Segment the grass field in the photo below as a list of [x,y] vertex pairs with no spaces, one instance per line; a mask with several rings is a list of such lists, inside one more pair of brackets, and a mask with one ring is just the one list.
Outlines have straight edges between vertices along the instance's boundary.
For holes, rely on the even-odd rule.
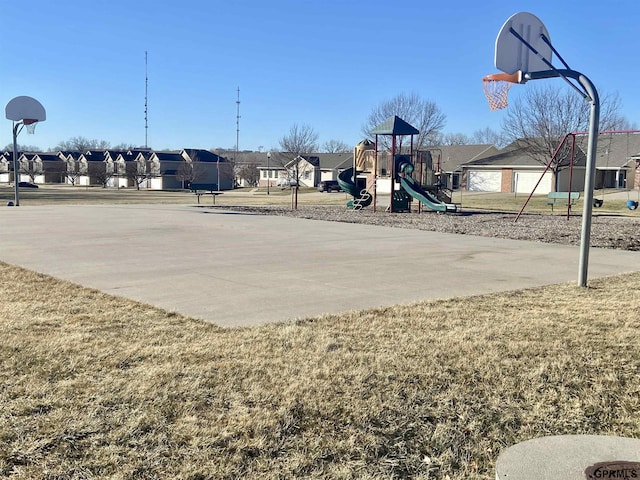
[[[544,435],[589,433],[640,437],[640,352],[639,348],[640,273],[593,280],[587,290],[571,284],[481,296],[435,301],[305,319],[295,323],[229,330],[0,263],[0,406],[0,477],[32,479],[227,478],[384,478],[493,479],[495,460],[502,449],[519,441]],[[153,203],[143,192],[127,191],[133,198]],[[24,201],[26,206],[49,189],[40,189]],[[323,195],[323,201],[343,200],[344,194]]]
[[[89,187],[54,186],[49,185],[34,189],[20,189],[20,201],[22,206],[51,204],[134,204],[138,203],[159,204],[197,204],[197,197],[188,191],[162,191]],[[461,205],[463,209],[473,209],[518,212],[524,205],[527,195],[519,194],[464,192],[458,191],[453,194],[452,201]],[[243,188],[225,192],[216,197],[215,203],[222,206],[247,205],[292,205],[292,190],[272,187],[268,196],[266,189]],[[315,188],[300,188],[298,198],[299,205],[345,205],[350,198],[345,192],[333,193],[319,193]],[[629,211],[626,206],[626,198],[614,198],[605,200],[603,207],[593,210],[593,215],[608,214],[639,216],[640,211]],[[552,213],[546,195],[535,195],[527,205],[526,212]],[[6,185],[0,185],[0,205],[4,205],[15,198],[13,188]],[[566,205],[559,201],[553,211],[558,215],[566,214]],[[581,197],[572,208],[574,213],[582,213],[583,202]],[[203,205],[210,205],[214,201],[210,195],[203,195],[200,200]],[[629,192],[630,199],[636,200],[637,192]],[[596,198],[602,198],[602,192],[596,192]],[[385,201],[384,194],[380,200]]]
[[637,347],[640,273],[595,280],[588,290],[569,285],[371,310],[256,328],[227,330],[0,263],[0,281],[4,299],[0,307],[1,360],[0,379],[0,476],[20,478],[417,478],[492,479],[495,459],[504,447],[539,435],[584,433],[640,437],[640,355]]
[[[189,191],[165,191],[87,187],[49,186],[42,186],[37,189],[20,189],[20,202],[22,206],[52,204],[178,204],[197,204],[197,197]],[[272,187],[268,196],[266,189],[242,188],[225,192],[215,198],[216,205],[291,205],[292,197],[292,190]],[[336,204],[346,204],[347,198],[345,193],[322,194],[311,188],[300,188],[299,193],[299,204],[309,203]],[[15,198],[13,189],[5,185],[0,187],[0,202],[4,205]],[[213,201],[212,195],[201,195],[200,202],[204,205],[211,205]]]

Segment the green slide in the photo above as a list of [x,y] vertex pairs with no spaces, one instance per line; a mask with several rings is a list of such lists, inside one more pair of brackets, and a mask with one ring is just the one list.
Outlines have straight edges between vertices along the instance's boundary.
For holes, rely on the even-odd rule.
[[404,177],[400,177],[400,182],[403,189],[411,196],[432,210],[442,212],[456,212],[458,207],[454,204],[450,204],[442,202],[425,190],[411,177],[407,175]]
[[373,200],[373,196],[365,189],[359,189],[355,181],[354,169],[351,167],[339,173],[337,181],[341,188],[346,192],[354,197],[354,200],[348,202],[347,206],[356,210],[369,206]]

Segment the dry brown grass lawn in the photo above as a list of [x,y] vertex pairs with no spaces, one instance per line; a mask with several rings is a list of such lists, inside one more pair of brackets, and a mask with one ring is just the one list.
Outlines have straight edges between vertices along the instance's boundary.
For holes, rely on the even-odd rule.
[[589,433],[640,437],[640,352],[638,348],[640,307],[640,273],[594,280],[589,290],[567,285],[356,312],[258,328],[228,330],[0,263],[0,282],[3,300],[0,306],[0,476],[30,479],[103,478],[419,478],[492,479],[495,461],[501,449],[519,441],[543,435]]
[[[63,185],[46,185],[36,189],[20,189],[20,202],[22,206],[76,204],[88,205],[93,204],[197,204],[197,197],[188,191],[168,191],[102,188],[98,187],[74,187]],[[518,212],[523,206],[527,196],[523,194],[497,193],[482,193],[462,191],[455,191],[451,200],[461,205],[464,210],[475,209],[514,212]],[[227,191],[216,197],[216,206],[292,205],[291,190],[273,187],[268,196],[265,188],[256,189],[246,188]],[[298,198],[299,205],[345,205],[351,197],[344,193],[319,194],[315,188],[300,188]],[[640,216],[640,211],[629,211],[626,205],[626,199],[607,199],[602,207],[594,210],[594,215],[604,215],[611,214],[627,216]],[[545,195],[534,195],[526,208],[526,212],[552,214]],[[0,184],[0,206],[14,199],[14,189],[6,184]],[[560,202],[553,208],[556,215],[566,214],[566,206]],[[573,213],[582,214],[583,202],[581,197],[573,207]],[[202,205],[212,205],[213,201],[211,195],[203,195],[200,200]],[[630,198],[636,200],[637,192],[630,192]],[[600,198],[603,194],[598,190],[595,198]],[[383,194],[380,201],[387,200]]]
[[[20,206],[78,204],[86,205],[105,204],[175,204],[190,205],[199,203],[197,197],[189,191],[179,191],[137,190],[133,188],[121,189],[94,187],[76,187],[56,185],[46,185],[36,189],[20,189]],[[268,195],[265,189],[246,188],[224,191],[222,195],[217,196],[215,201],[216,205],[228,206],[245,205],[292,205],[292,190],[273,187]],[[319,194],[315,188],[300,188],[298,198],[299,205],[314,204],[345,205],[349,198],[345,193]],[[14,190],[5,184],[0,184],[0,205],[4,206],[9,201],[14,200]],[[201,205],[213,205],[212,195],[205,194],[200,197]]]
[[[521,193],[517,195],[510,193],[496,193],[457,191],[453,195],[452,201],[460,204],[467,209],[482,209],[498,211],[519,212],[526,203],[528,195]],[[601,207],[593,209],[593,215],[603,215],[638,216],[639,211],[631,211],[626,207],[626,198],[613,198],[607,197]],[[539,213],[552,214],[547,195],[541,194],[535,194],[526,205],[525,212],[530,213]],[[566,215],[567,211],[566,201],[558,200],[554,206],[553,213],[557,215]],[[582,191],[581,196],[571,208],[571,213],[581,215],[584,207]],[[628,192],[629,199],[636,200],[637,192]],[[593,194],[596,199],[602,199],[602,192],[598,191]],[[621,192],[611,189],[607,193]]]

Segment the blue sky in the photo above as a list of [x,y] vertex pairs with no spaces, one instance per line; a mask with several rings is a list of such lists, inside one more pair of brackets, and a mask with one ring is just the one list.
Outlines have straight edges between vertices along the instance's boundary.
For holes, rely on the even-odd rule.
[[[503,112],[490,112],[482,90],[481,77],[496,72],[493,62],[495,39],[502,24],[514,13],[528,11],[539,17],[548,29],[552,43],[573,69],[586,74],[601,92],[618,93],[623,104],[623,113],[631,122],[640,123],[639,71],[637,26],[640,22],[640,5],[637,0],[527,1],[463,0],[455,2],[355,0],[211,0],[207,1],[33,0],[26,2],[0,0],[4,35],[0,47],[0,102],[4,105],[16,95],[34,96],[46,107],[48,117],[32,137],[23,132],[18,142],[46,149],[75,136],[144,146],[145,55],[148,51],[148,146],[155,149],[206,148],[233,148],[236,143],[237,88],[240,92],[239,148],[243,150],[273,149],[294,123],[311,125],[321,141],[338,140],[354,145],[362,139],[361,127],[374,106],[398,94],[415,92],[437,104],[448,118],[444,133],[467,133],[487,127],[499,130]],[[0,146],[11,143],[11,123],[7,119],[0,133]],[[515,98],[527,85],[511,88],[510,98]]]

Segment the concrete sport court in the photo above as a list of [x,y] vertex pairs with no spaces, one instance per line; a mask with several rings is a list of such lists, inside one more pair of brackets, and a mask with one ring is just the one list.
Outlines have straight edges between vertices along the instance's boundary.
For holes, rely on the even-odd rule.
[[[0,208],[0,260],[116,295],[146,303],[225,326],[247,326],[331,313],[431,299],[509,290],[578,280],[578,247],[449,234],[375,226],[258,215],[181,205],[68,206],[27,206]],[[640,256],[638,252],[590,249],[589,278],[640,270]]]

